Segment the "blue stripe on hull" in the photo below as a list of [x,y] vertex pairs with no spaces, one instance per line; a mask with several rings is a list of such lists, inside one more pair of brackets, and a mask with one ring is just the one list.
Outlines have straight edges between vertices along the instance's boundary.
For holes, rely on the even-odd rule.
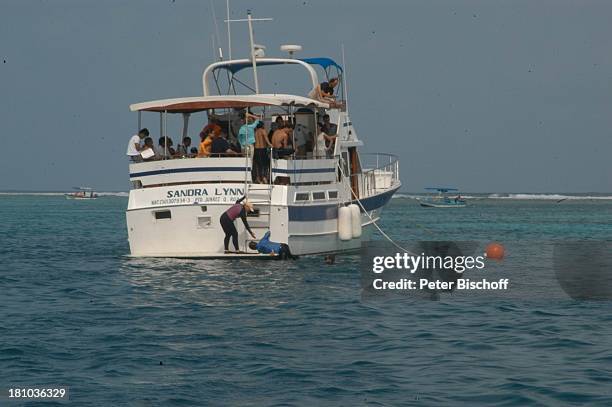
[[332,219],[336,219],[338,216],[338,205],[316,205],[312,206],[289,206],[289,221],[311,221]]
[[176,173],[199,172],[240,172],[251,171],[251,168],[239,167],[195,167],[191,168],[183,168],[169,169],[149,171],[134,173],[130,173],[130,178],[156,175]]
[[[312,206],[289,206],[289,221],[316,221],[334,219],[338,217],[338,205],[314,205]],[[388,191],[379,195],[374,196],[362,199],[361,202],[364,208],[369,211],[378,209],[386,205],[393,195],[398,190],[396,189]]]
[[[200,172],[240,172],[251,171],[251,168],[239,167],[195,167],[191,168],[182,168],[170,169],[156,170],[133,173],[130,174],[130,178],[167,174],[179,173]],[[288,174],[300,174],[323,173],[335,172],[335,168],[322,168],[300,169],[283,169],[273,168],[273,173]]]
[[331,173],[335,172],[335,168],[318,168],[296,169],[285,169],[273,168],[272,171],[273,173],[294,174],[317,173]]
[[[377,209],[382,207],[388,203],[388,202],[399,187],[395,189],[375,196],[366,198],[361,200],[361,202],[364,208],[369,211]],[[352,201],[355,203],[357,201]]]

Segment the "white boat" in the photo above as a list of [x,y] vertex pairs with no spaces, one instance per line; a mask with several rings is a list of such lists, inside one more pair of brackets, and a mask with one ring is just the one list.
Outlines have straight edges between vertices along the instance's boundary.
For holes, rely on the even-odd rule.
[[97,199],[98,195],[89,187],[76,187],[77,191],[72,193],[66,194],[65,195],[66,199],[83,200],[88,200]]
[[[336,72],[342,78],[342,67],[330,58],[297,59],[292,55],[297,47],[280,47],[291,52],[289,58],[267,58],[262,56],[261,47],[254,45],[251,38],[251,58],[215,62],[204,69],[202,77],[203,95],[137,103],[130,106],[131,111],[138,112],[138,129],[142,126],[143,112],[152,112],[159,117],[160,135],[165,136],[167,119],[175,117],[182,123],[182,136],[190,134],[189,123],[197,115],[202,116],[195,131],[210,117],[227,119],[220,122],[228,133],[233,133],[232,113],[245,109],[262,116],[267,131],[272,124],[272,119],[279,116],[294,123],[293,142],[296,151],[287,157],[270,159],[267,183],[254,183],[251,176],[252,160],[248,155],[222,157],[166,159],[133,163],[129,165],[131,188],[126,215],[128,235],[131,255],[139,257],[218,258],[233,257],[264,257],[247,246],[251,239],[238,219],[235,223],[239,233],[240,253],[225,253],[220,216],[243,195],[255,206],[255,212],[247,218],[258,239],[270,231],[270,241],[287,244],[294,255],[306,255],[344,252],[358,250],[380,217],[383,209],[400,186],[398,160],[391,154],[361,155],[358,150],[362,145],[345,106],[346,90],[333,104],[299,95],[259,92],[258,75],[266,66],[277,65],[286,69],[298,67],[305,71],[310,88],[317,86],[322,78]],[[331,123],[337,126],[337,136],[333,150],[327,154],[318,151],[313,135],[317,134],[316,126],[323,114],[329,114]],[[245,80],[238,75],[248,68],[253,72],[254,91],[248,94],[233,94]],[[211,94],[211,83],[219,90],[221,80],[228,80],[228,94]],[[339,87],[345,89],[342,79]]]

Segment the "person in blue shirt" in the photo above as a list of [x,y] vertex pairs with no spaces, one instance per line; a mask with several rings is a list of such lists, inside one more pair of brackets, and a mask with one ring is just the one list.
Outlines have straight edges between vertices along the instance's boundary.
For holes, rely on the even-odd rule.
[[248,153],[251,157],[253,153],[253,146],[255,143],[255,130],[260,121],[258,116],[252,114],[247,111],[245,114],[246,123],[241,126],[239,130],[238,139],[243,153]]
[[288,244],[273,242],[269,240],[270,236],[270,232],[268,231],[259,242],[250,241],[249,246],[250,250],[256,250],[260,253],[264,254],[277,255],[277,258],[282,260],[291,259],[296,259],[296,257],[291,254]]

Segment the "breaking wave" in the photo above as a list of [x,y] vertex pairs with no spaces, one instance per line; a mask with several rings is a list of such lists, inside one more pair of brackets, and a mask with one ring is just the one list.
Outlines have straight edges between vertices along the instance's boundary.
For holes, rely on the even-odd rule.
[[[413,194],[399,193],[393,195],[392,199],[418,199],[433,196],[430,194]],[[472,195],[467,195],[461,194],[461,197],[467,199],[479,199],[483,198],[483,197]],[[448,196],[452,197],[456,196],[456,194],[451,194]]]
[[126,192],[98,192],[96,193],[100,196],[111,196],[124,197],[128,197],[130,193]]
[[[495,199],[518,200],[587,200],[612,200],[612,195],[607,195],[603,194],[599,195],[584,195],[576,194],[572,195],[566,194],[539,194],[517,193],[498,193],[488,194],[485,193],[481,194],[473,194],[467,195],[461,194],[461,197],[467,199]],[[422,194],[398,193],[393,196],[393,199],[414,199],[423,198],[432,195]]]
[[576,195],[554,194],[534,194],[519,193],[515,194],[492,194],[487,197],[493,199],[503,199],[526,200],[612,200],[612,196],[608,195]]

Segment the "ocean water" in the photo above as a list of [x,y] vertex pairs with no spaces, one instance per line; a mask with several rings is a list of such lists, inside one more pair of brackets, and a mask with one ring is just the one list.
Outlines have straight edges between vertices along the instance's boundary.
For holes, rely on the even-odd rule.
[[[612,240],[612,200],[593,197],[560,201],[560,197],[476,196],[468,208],[451,210],[422,209],[406,194],[390,201],[380,226],[394,239],[404,242],[424,240],[472,240],[483,244],[495,240],[506,245],[506,259],[491,266],[490,275],[510,277],[513,289],[492,295],[442,294],[437,301],[414,297],[364,298],[360,286],[360,256],[339,256],[335,265],[325,265],[321,257],[304,257],[295,262],[221,261],[128,258],[124,213],[127,197],[107,195],[95,201],[69,201],[60,196],[1,195],[0,200],[0,392],[7,388],[61,385],[70,387],[70,406],[296,405],[504,405],[612,405],[612,303],[608,300],[574,300],[556,284],[553,267],[555,244],[570,240],[593,242]],[[0,400],[1,405],[20,405],[13,401]],[[55,405],[50,401],[25,405]]]

